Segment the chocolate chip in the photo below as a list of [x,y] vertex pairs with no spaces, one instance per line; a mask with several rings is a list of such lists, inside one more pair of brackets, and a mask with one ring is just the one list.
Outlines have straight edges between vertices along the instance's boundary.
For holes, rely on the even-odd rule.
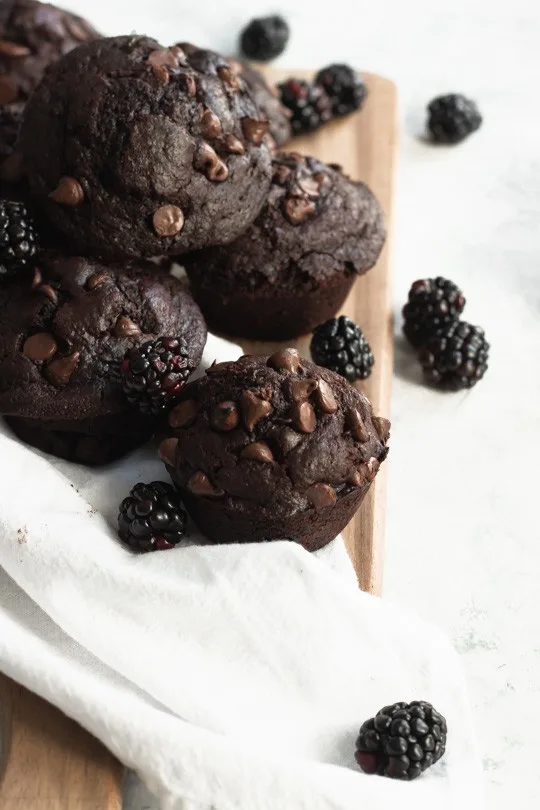
[[57,351],[58,347],[57,343],[53,336],[47,333],[38,333],[28,337],[23,346],[23,354],[29,359],[38,362],[51,360]]
[[80,42],[84,42],[88,39],[88,35],[84,28],[80,25],[73,19],[67,17],[64,22],[69,32],[76,40]]
[[86,284],[86,288],[90,291],[98,287],[104,283],[106,279],[106,275],[101,272],[93,274],[87,279]]
[[367,442],[370,438],[369,433],[364,424],[361,416],[358,410],[352,409],[347,413],[346,420],[346,427],[351,432],[352,436],[360,442],[363,443]]
[[292,169],[283,164],[279,164],[275,166],[272,178],[274,183],[280,186],[284,186],[290,178],[292,174]]
[[235,91],[240,90],[240,83],[237,77],[233,71],[228,67],[220,67],[217,69],[217,73],[220,79],[230,88]]
[[337,496],[335,490],[330,485],[319,483],[311,486],[306,492],[306,496],[310,502],[316,509],[320,509],[332,506],[337,502]]
[[261,120],[245,117],[241,121],[242,129],[244,136],[248,141],[257,146],[261,145],[265,136],[269,130],[269,122],[266,120]]
[[131,337],[138,336],[142,334],[141,330],[138,325],[126,316],[119,316],[114,328],[114,335],[119,338]]
[[320,194],[319,185],[313,176],[307,176],[297,180],[297,185],[302,193],[306,194],[312,198],[317,198]]
[[66,357],[54,360],[45,367],[45,375],[54,386],[59,387],[65,386],[70,380],[78,364],[80,356],[80,352],[75,352]]
[[210,480],[204,472],[198,471],[191,476],[188,482],[187,486],[190,491],[197,496],[220,497],[224,495],[224,490],[214,487]]
[[241,452],[240,456],[245,459],[268,463],[273,461],[273,455],[268,445],[264,442],[255,442],[245,447]]
[[360,467],[349,476],[348,482],[354,486],[359,487],[365,486],[373,481],[380,467],[380,463],[375,457],[371,457],[367,462],[363,463]]
[[168,422],[171,427],[175,429],[187,427],[193,423],[198,413],[198,403],[194,400],[184,400],[174,407],[169,414]]
[[222,182],[226,180],[228,176],[228,169],[225,163],[219,157],[213,148],[208,144],[204,142],[200,142],[196,154],[194,162],[195,168],[205,173],[208,180],[215,182]]
[[202,128],[204,136],[211,139],[216,138],[222,134],[222,125],[220,120],[216,114],[210,109],[206,109],[202,117]]
[[245,148],[241,140],[235,136],[231,134],[226,136],[224,143],[227,151],[232,154],[243,155],[245,152]]
[[31,52],[30,48],[23,45],[5,40],[0,40],[0,55],[12,58],[18,58],[28,56]]
[[160,459],[168,466],[174,468],[176,464],[176,459],[178,447],[178,439],[174,438],[165,438],[160,444],[158,448],[158,454]]
[[293,381],[291,385],[291,393],[292,397],[295,402],[300,402],[308,399],[318,386],[318,380],[307,378],[309,379],[298,379]]
[[5,75],[0,75],[0,105],[6,105],[15,101],[18,96],[18,88],[14,81],[9,77]]
[[172,45],[169,49],[172,54],[176,57],[177,61],[183,65],[188,65],[188,62],[186,53],[185,48],[181,47],[178,45]]
[[287,455],[292,450],[302,441],[302,435],[290,428],[285,428],[279,433],[278,440],[283,455]]
[[316,427],[316,415],[312,406],[309,402],[305,401],[303,402],[293,404],[291,408],[291,416],[295,427],[303,433],[312,433]]
[[273,412],[273,408],[269,401],[262,399],[251,391],[244,391],[241,396],[240,403],[244,424],[247,431],[252,432],[258,423]]
[[288,197],[284,200],[283,207],[284,213],[289,222],[294,225],[302,224],[305,221],[315,212],[316,207],[313,201],[306,197],[302,196],[303,197]]
[[317,388],[314,395],[316,403],[322,412],[328,414],[334,414],[338,409],[338,404],[335,398],[332,390],[329,384],[324,379],[319,379]]
[[46,284],[41,284],[37,289],[38,291],[45,295],[56,305],[58,302],[58,295],[56,291],[50,285]]
[[373,417],[372,421],[376,431],[379,438],[383,443],[387,441],[390,435],[390,430],[391,424],[389,420],[383,417]]
[[283,370],[295,373],[299,370],[301,362],[300,355],[296,349],[286,348],[277,351],[268,358],[267,363],[268,366],[277,370]]
[[371,457],[361,468],[365,468],[368,479],[368,481],[372,481],[375,477],[380,467],[379,461],[375,457]]
[[170,75],[168,70],[165,66],[161,65],[151,65],[154,76],[161,85],[165,86],[169,83],[170,79]]
[[49,194],[49,198],[60,204],[76,207],[84,201],[84,192],[82,186],[75,178],[67,176],[61,177],[55,190]]
[[325,172],[318,172],[313,175],[313,179],[316,181],[319,190],[319,194],[325,191],[331,184],[331,179],[329,175]]
[[365,475],[359,470],[355,470],[352,474],[348,476],[347,480],[347,484],[357,488],[360,488],[366,485],[367,481]]
[[174,68],[178,67],[179,60],[178,57],[178,53],[174,53],[172,49],[164,48],[152,51],[148,56],[148,63],[153,66]]
[[41,272],[38,268],[34,268],[33,275],[33,277],[31,285],[33,289],[39,287],[42,283],[42,276]]
[[182,229],[184,225],[184,215],[182,211],[178,206],[168,204],[160,207],[154,212],[152,220],[154,229],[157,234],[162,237],[171,237],[177,235]]
[[24,172],[24,164],[22,152],[14,151],[10,155],[6,157],[1,166],[0,171],[0,178],[9,183],[14,183],[19,181],[22,179]]
[[235,402],[231,401],[225,401],[216,405],[212,412],[210,419],[210,422],[213,428],[218,431],[227,432],[236,428],[239,422],[239,413]]
[[188,97],[193,98],[196,96],[197,90],[197,83],[194,74],[190,73],[181,73],[178,78],[178,79],[182,86]]

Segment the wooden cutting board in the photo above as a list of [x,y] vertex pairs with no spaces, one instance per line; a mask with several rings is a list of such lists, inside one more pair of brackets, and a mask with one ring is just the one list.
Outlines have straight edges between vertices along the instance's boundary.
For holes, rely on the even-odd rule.
[[[36,696],[0,675],[0,810],[120,810],[123,768],[106,749],[72,721]],[[381,201],[390,230],[394,158],[396,147],[396,89],[390,81],[374,75],[366,75],[369,99],[361,112],[328,125],[313,135],[296,139],[292,148],[315,156],[326,162],[341,163],[351,177],[365,181]],[[343,309],[365,331],[377,361],[371,377],[360,387],[372,401],[377,414],[387,416],[389,412],[393,359],[392,318],[391,314],[389,248],[388,243],[376,267],[357,281]],[[383,465],[360,510],[345,532],[347,547],[355,567],[360,587],[365,591],[380,593],[382,579],[385,495],[387,462]],[[269,353],[281,344],[247,343],[243,347],[253,353]],[[267,69],[269,81],[278,82],[292,73]],[[309,358],[309,336],[296,342],[300,352]],[[306,72],[291,72],[295,75],[310,77]]]

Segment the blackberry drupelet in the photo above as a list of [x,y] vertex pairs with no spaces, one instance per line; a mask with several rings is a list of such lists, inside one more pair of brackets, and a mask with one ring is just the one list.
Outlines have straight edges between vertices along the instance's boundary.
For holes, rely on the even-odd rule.
[[294,134],[300,134],[314,131],[332,118],[332,108],[330,100],[322,88],[299,79],[292,78],[278,86],[280,94],[281,103],[291,111],[291,127]]
[[429,339],[419,353],[418,358],[423,368],[426,380],[442,389],[451,390],[456,390],[473,387],[484,375],[488,366],[489,343],[485,339],[484,332],[480,327],[474,326],[464,321],[460,321],[450,325],[447,330]]
[[129,350],[120,367],[122,386],[129,402],[137,407],[144,413],[159,416],[167,406],[171,405],[180,393],[193,369],[189,359],[186,342],[182,338],[164,337],[153,341],[149,341],[136,348]]
[[434,98],[428,106],[428,127],[432,140],[437,143],[452,144],[459,143],[479,128],[482,123],[482,117],[475,102],[460,94],[450,94]]
[[360,109],[363,105],[367,96],[367,87],[362,79],[352,68],[345,64],[333,64],[319,71],[315,78],[315,84],[321,87],[326,93],[331,102],[333,115],[338,117],[346,115]]
[[133,550],[144,552],[171,549],[183,539],[186,522],[186,514],[181,507],[181,499],[174,487],[161,481],[148,484],[139,483],[133,487],[128,496],[121,502],[118,518],[118,535]]
[[310,346],[313,361],[317,364],[325,367],[339,374],[351,382],[360,379],[366,379],[371,373],[374,362],[374,357],[371,349],[361,329],[351,320],[345,316],[329,320],[315,329]]
[[287,23],[279,14],[266,17],[253,19],[242,32],[240,42],[242,52],[247,58],[260,61],[269,61],[280,55],[286,47],[290,33]]
[[370,775],[375,773],[397,779],[410,780],[417,778],[424,771],[440,759],[445,751],[447,728],[446,719],[436,711],[431,704],[423,701],[416,701],[409,704],[402,702],[385,707],[362,725],[356,745],[356,760],[362,770]]
[[29,214],[24,203],[7,200],[0,200],[0,278],[13,275],[28,266],[37,251],[37,236],[32,219]]
[[431,337],[458,320],[464,308],[466,300],[462,292],[453,282],[440,277],[415,281],[409,291],[408,300],[402,311],[405,320],[403,330],[409,342],[415,347],[420,347]]

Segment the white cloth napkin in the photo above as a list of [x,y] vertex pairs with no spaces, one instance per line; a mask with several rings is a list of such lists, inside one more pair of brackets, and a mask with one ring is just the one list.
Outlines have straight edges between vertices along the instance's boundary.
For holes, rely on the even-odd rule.
[[[315,556],[290,542],[218,546],[196,546],[196,532],[180,549],[138,556],[122,548],[115,534],[117,505],[136,481],[167,480],[153,449],[147,447],[99,473],[40,455],[12,439],[4,425],[0,434],[0,670],[53,703],[103,741],[128,766],[134,768],[168,810],[384,810],[395,807],[424,810],[482,806],[481,783],[471,729],[469,706],[457,656],[439,632],[379,599],[361,593],[340,537]],[[450,729],[445,759],[412,784],[361,774],[354,762],[354,745],[360,723],[387,703],[418,699],[431,700],[447,718]],[[204,362],[238,356],[239,348],[210,337]]]

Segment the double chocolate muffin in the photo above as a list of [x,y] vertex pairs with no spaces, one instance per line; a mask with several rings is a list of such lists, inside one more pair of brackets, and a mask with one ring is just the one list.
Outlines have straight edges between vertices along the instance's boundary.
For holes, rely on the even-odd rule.
[[231,71],[228,61],[217,54],[187,45],[164,48],[156,41],[145,36],[126,36],[87,42],[52,66],[26,107],[20,142],[31,190],[50,219],[79,252],[113,259],[177,254],[215,244],[225,244],[236,239],[255,218],[266,198],[271,176],[271,160],[267,142],[268,122],[262,119],[244,83]]
[[239,75],[245,82],[263,118],[269,121],[270,128],[269,132],[277,147],[282,147],[293,136],[290,123],[291,111],[281,103],[277,89],[268,84],[263,74],[246,62],[235,60],[230,60],[231,69]]
[[282,539],[297,541],[310,551],[323,547],[345,527],[358,508],[387,453],[390,424],[387,419],[375,417],[368,400],[340,376],[301,358],[295,349],[283,349],[268,357],[243,356],[239,361],[210,366],[205,377],[187,385],[169,416],[170,435],[160,444],[160,454],[182,496],[186,507],[203,533],[214,542],[255,542]]
[[154,420],[129,405],[120,383],[120,363],[129,349],[159,336],[184,337],[188,348],[190,368],[199,364],[206,338],[206,328],[201,313],[182,283],[150,263],[141,262],[112,267],[81,257],[45,256],[34,273],[7,281],[0,285],[0,412],[19,438],[47,452],[83,464],[102,464],[119,457],[145,441],[153,432]]
[[181,258],[191,282],[193,292],[211,328],[234,336],[257,339],[282,340],[304,334],[333,316],[342,305],[356,278],[375,265],[385,241],[385,228],[382,210],[376,198],[365,184],[351,181],[336,167],[296,153],[283,153],[274,158],[272,183],[266,204],[255,222],[231,245],[203,250]]

